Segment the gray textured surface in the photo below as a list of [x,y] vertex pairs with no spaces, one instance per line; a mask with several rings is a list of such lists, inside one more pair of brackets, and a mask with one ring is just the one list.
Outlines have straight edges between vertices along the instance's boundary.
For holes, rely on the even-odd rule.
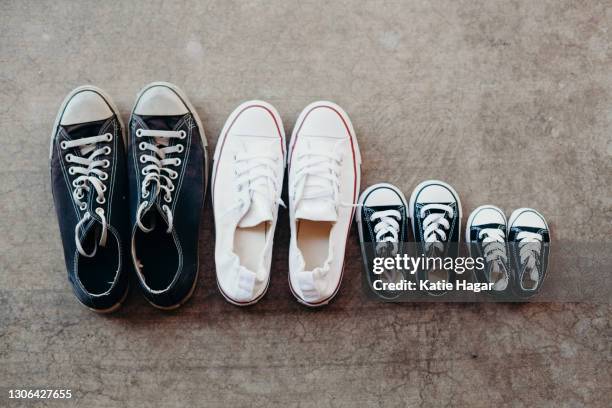
[[90,82],[110,92],[126,117],[138,90],[149,81],[168,80],[184,88],[202,116],[212,149],[228,113],[243,100],[261,97],[280,110],[288,132],[302,107],[315,99],[328,98],[346,108],[356,128],[363,154],[363,186],[380,181],[395,182],[408,194],[420,180],[437,177],[452,183],[460,193],[466,211],[489,201],[509,211],[520,206],[534,206],[547,216],[556,239],[609,240],[612,232],[612,103],[612,1],[461,1],[315,2],[311,1],[121,2],[2,1],[0,17],[0,318],[0,407],[8,404],[6,388],[72,388],[75,406],[318,406],[343,407],[366,406],[609,406],[612,394],[611,305],[588,304],[423,304],[383,305],[366,300],[360,289],[361,262],[355,236],[351,236],[344,284],[335,302],[321,311],[308,311],[295,302],[287,288],[287,221],[279,224],[270,292],[257,306],[241,310],[223,301],[214,284],[212,216],[206,208],[201,249],[202,274],[194,298],[176,313],[164,313],[149,307],[135,290],[119,313],[109,317],[95,315],[78,305],[67,284],[49,185],[47,157],[49,132],[60,101],[71,88]]

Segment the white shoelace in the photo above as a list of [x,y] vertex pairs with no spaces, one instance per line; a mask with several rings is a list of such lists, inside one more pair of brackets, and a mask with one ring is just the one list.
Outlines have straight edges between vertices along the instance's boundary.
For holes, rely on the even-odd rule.
[[372,213],[370,220],[373,222],[379,219],[379,222],[375,225],[374,230],[376,234],[376,242],[397,242],[400,226],[398,221],[401,219],[401,215],[399,211],[395,210],[385,210]]
[[295,200],[296,204],[303,200],[319,199],[331,202],[336,210],[338,205],[347,206],[354,206],[354,204],[340,203],[339,198],[340,187],[339,184],[339,174],[342,162],[342,157],[339,151],[339,147],[344,141],[339,141],[332,151],[316,151],[309,146],[300,154],[295,158],[296,174],[294,181]]
[[505,241],[505,232],[496,228],[486,228],[479,231],[479,239],[482,239],[482,243],[483,253],[486,261],[490,262],[500,258],[504,263],[507,261],[507,257]]
[[[180,139],[185,139],[186,135],[186,131],[168,131],[144,129],[138,129],[136,133],[136,138],[145,137],[151,137],[155,138],[155,144],[142,141],[138,145],[140,151],[150,151],[150,154],[142,154],[140,157],[140,162],[147,165],[142,168],[141,173],[143,177],[141,188],[141,195],[143,199],[149,199],[142,202],[138,209],[136,218],[139,228],[144,232],[148,232],[152,231],[153,227],[149,228],[142,223],[142,212],[148,206],[149,202],[155,202],[161,190],[164,192],[163,198],[166,203],[162,205],[162,209],[166,214],[168,226],[167,233],[171,233],[173,226],[173,218],[171,210],[168,204],[172,203],[172,193],[175,188],[173,181],[179,176],[178,172],[167,166],[180,166],[181,162],[181,158],[166,158],[166,155],[174,153],[182,153],[185,149],[183,145],[179,144],[172,146],[168,146],[169,140],[173,138]],[[150,197],[152,184],[157,188],[153,189],[155,195]]]
[[542,245],[542,236],[539,234],[526,231],[522,231],[517,234],[520,262],[521,260],[521,265],[525,265],[527,269],[533,270],[536,266],[536,261],[541,251]]
[[[108,178],[108,173],[101,169],[110,167],[110,160],[98,157],[110,155],[112,150],[109,146],[96,149],[96,144],[100,142],[110,142],[114,136],[110,133],[68,141],[63,141],[59,144],[62,150],[78,147],[80,152],[83,156],[89,154],[86,158],[70,153],[65,156],[66,162],[75,164],[68,167],[68,173],[72,175],[79,174],[72,182],[73,189],[72,198],[82,212],[88,208],[85,199],[87,193],[96,192],[96,203],[102,205],[106,202],[105,193],[107,189],[105,182]],[[75,227],[75,242],[78,252],[85,257],[93,257],[97,250],[97,246],[90,254],[84,250],[79,239],[79,231],[84,224],[92,218],[88,210]],[[103,208],[98,207],[95,211],[102,221],[102,230],[99,242],[100,246],[105,247],[107,238],[107,222]]]
[[489,279],[494,279],[500,274],[504,274],[501,278],[495,282],[490,282],[495,284],[494,289],[499,290],[504,290],[507,286],[507,272],[504,266],[507,261],[507,254],[504,231],[496,228],[486,228],[479,231],[479,239],[482,239],[482,251],[486,262],[492,263]]
[[[444,242],[446,242],[448,237],[446,231],[450,228],[450,224],[446,217],[447,213],[449,218],[453,218],[454,212],[452,207],[443,204],[431,203],[423,206],[420,211],[420,217],[424,219],[422,223],[424,230],[423,234],[425,239],[425,250],[427,253],[432,246],[436,251],[441,252],[444,250]],[[441,210],[442,212],[429,213],[429,215],[425,216],[426,211],[433,209]]]
[[382,252],[382,248],[387,248],[390,243],[393,247],[391,253],[397,253],[397,248],[399,232],[400,227],[399,222],[401,215],[399,211],[393,210],[375,211],[370,217],[370,221],[374,222],[374,221],[379,220],[374,227],[374,231],[376,235],[376,252],[378,253]]
[[278,175],[276,170],[278,166],[276,154],[268,153],[258,153],[254,154],[244,153],[238,153],[234,155],[234,172],[237,191],[244,194],[239,196],[237,206],[229,209],[228,212],[233,211],[237,208],[243,208],[246,204],[245,214],[251,204],[254,195],[259,194],[269,201],[271,207],[279,204],[286,207],[280,196],[282,186],[279,185]]

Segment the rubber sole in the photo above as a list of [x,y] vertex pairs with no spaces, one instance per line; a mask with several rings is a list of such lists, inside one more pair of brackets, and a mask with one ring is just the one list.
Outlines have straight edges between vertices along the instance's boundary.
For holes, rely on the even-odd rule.
[[154,303],[145,297],[145,298],[149,304],[158,309],[166,311],[170,311],[175,310],[179,308],[183,305],[188,302],[194,293],[196,288],[199,275],[199,267],[198,272],[190,289],[190,290],[183,299],[176,304],[169,306],[161,306]]
[[116,311],[122,306],[126,299],[129,292],[130,286],[129,288],[129,284],[125,291],[118,303],[106,309],[96,309],[89,307],[85,305],[79,301],[79,303],[89,310],[99,314],[110,314]]

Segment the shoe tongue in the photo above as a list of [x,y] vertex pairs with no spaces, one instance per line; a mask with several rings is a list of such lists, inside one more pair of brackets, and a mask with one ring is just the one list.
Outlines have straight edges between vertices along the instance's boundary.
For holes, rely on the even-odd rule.
[[[148,129],[155,130],[168,131],[172,131],[175,127],[179,121],[185,115],[174,115],[172,116],[142,116],[141,118],[146,125]],[[169,139],[161,137],[154,137],[150,139],[158,146],[165,147],[169,146]]]
[[141,116],[141,120],[145,123],[148,129],[162,130],[169,131],[174,129],[178,122],[184,115],[175,115],[171,116]]
[[[71,140],[76,140],[97,135],[100,134],[104,125],[109,119],[105,119],[99,121],[70,125],[64,127],[67,133],[69,133]],[[91,152],[96,149],[96,145],[94,144],[87,145],[81,146],[78,148],[80,156],[86,156]]]
[[273,220],[273,216],[272,209],[268,201],[261,194],[255,193],[251,199],[250,205],[240,220],[238,226],[242,228],[246,228],[253,227],[262,223],[263,222],[269,222]]
[[338,216],[335,207],[332,202],[328,201],[312,199],[302,199],[298,205],[296,211],[296,219],[301,219],[315,221],[326,221],[333,222],[337,221]]
[[[239,222],[238,226],[242,228],[247,228],[256,226],[263,222],[269,222],[273,220],[273,207],[269,202],[276,192],[272,191],[267,191],[272,187],[259,180],[254,180],[257,185],[256,189],[250,193],[243,189],[245,194],[251,194],[251,198],[247,197],[244,199],[251,204],[248,207]],[[237,154],[247,154],[247,152],[256,155],[265,155],[278,148],[277,143],[264,136],[260,137],[253,135],[246,138],[250,142],[243,141],[237,151]],[[251,171],[255,173],[262,170],[256,168]],[[251,164],[244,163],[245,167]]]
[[[296,210],[296,219],[301,219],[315,221],[324,221],[333,222],[337,221],[338,215],[334,203],[330,200],[318,198],[309,199],[304,198],[299,201]],[[303,192],[303,196],[316,195],[328,190],[332,190],[331,182],[309,174],[305,182]],[[338,140],[315,137],[309,137],[307,141],[307,145],[311,151],[320,151],[333,152],[338,142]]]

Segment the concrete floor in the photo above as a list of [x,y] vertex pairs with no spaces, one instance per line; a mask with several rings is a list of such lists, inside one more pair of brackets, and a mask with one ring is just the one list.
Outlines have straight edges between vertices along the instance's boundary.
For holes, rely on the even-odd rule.
[[168,80],[186,89],[202,118],[212,149],[228,113],[243,100],[261,97],[280,109],[288,133],[301,109],[314,99],[331,99],[345,108],[353,120],[363,153],[362,186],[381,181],[395,182],[407,194],[426,177],[447,180],[459,191],[466,212],[489,201],[509,211],[520,206],[535,206],[548,218],[556,241],[610,242],[612,220],[612,1],[409,1],[364,2],[266,1],[120,2],[2,1],[0,17],[0,215],[0,406],[15,406],[7,397],[9,388],[72,388],[72,403],[45,401],[36,406],[214,406],[352,407],[357,406],[590,406],[609,406],[612,398],[612,305],[604,303],[470,304],[417,304],[385,305],[366,299],[360,284],[361,263],[356,237],[350,236],[344,284],[336,300],[323,310],[309,311],[295,303],[287,285],[287,212],[278,228],[270,292],[258,305],[247,309],[234,308],[222,299],[214,283],[212,216],[207,207],[201,244],[202,273],[194,298],[178,312],[166,313],[151,308],[134,289],[119,314],[99,317],[76,303],[67,282],[48,178],[48,138],[56,111],[65,94],[78,85],[92,83],[110,92],[126,118],[139,88],[153,80]]

